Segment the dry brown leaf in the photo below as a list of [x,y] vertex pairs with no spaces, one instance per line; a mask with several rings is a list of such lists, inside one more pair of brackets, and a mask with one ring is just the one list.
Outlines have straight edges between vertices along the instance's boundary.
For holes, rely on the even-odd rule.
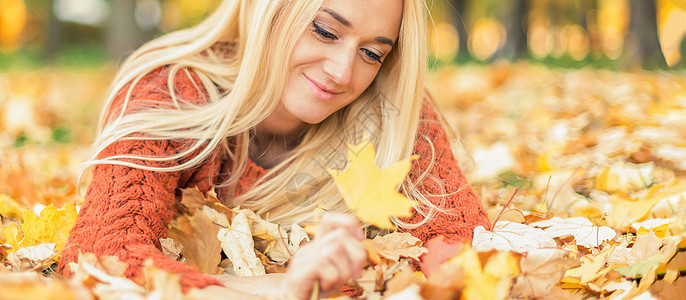
[[181,253],[183,250],[183,245],[180,243],[170,238],[161,238],[160,243],[162,247],[162,251],[164,255],[174,260],[180,260],[182,256],[181,257]]
[[178,274],[170,273],[157,268],[149,261],[147,261],[144,270],[146,280],[145,281],[148,292],[146,299],[151,299],[180,300],[184,299]]
[[426,247],[428,252],[423,258],[420,266],[421,270],[427,277],[431,276],[431,273],[447,260],[459,254],[465,244],[461,243],[452,244],[446,243],[443,235],[428,240]]
[[6,259],[13,272],[36,271],[41,272],[54,263],[53,259],[56,255],[54,242],[49,244],[43,244],[21,248],[15,252],[10,252],[7,254]]
[[93,299],[93,296],[83,286],[69,285],[59,280],[46,278],[34,272],[27,272],[23,273],[0,273],[0,299],[49,299],[62,300],[77,299],[82,300]]
[[[373,256],[378,257],[380,256],[396,262],[402,257],[410,258],[418,262],[420,256],[428,251],[425,247],[421,247],[422,243],[419,239],[413,236],[409,233],[404,233],[394,232],[383,236],[378,236],[369,242],[364,241],[371,259],[374,260]],[[378,264],[380,260],[374,262]]]
[[659,299],[679,299],[683,298],[686,294],[686,277],[681,277],[672,283],[668,283],[662,280],[655,282],[649,289],[651,295]]
[[563,277],[566,270],[573,266],[573,262],[568,257],[568,252],[560,249],[537,249],[529,251],[526,255],[521,258],[520,263],[521,274],[516,278],[511,291],[510,296],[518,298],[539,298],[547,296],[551,291],[553,287],[557,285]]
[[203,273],[212,274],[220,274],[221,270],[218,266],[221,259],[221,243],[217,237],[220,227],[212,221],[211,217],[207,215],[204,209],[198,211],[194,216],[183,216],[178,218],[173,222],[168,234],[169,238],[179,242],[183,245],[182,255],[187,258],[187,263],[194,266]]
[[657,254],[662,244],[662,240],[658,238],[653,232],[649,232],[637,236],[633,246],[631,248],[621,247],[617,247],[608,258],[608,263],[615,264],[632,264],[639,261],[647,259]]
[[467,270],[454,264],[448,263],[444,263],[437,267],[428,278],[426,283],[422,287],[421,293],[426,299],[437,300],[445,299],[445,300],[458,298],[465,284],[465,279]]
[[422,281],[417,276],[410,266],[406,266],[398,272],[390,279],[386,283],[385,291],[384,292],[384,296],[389,296],[400,292],[410,285],[413,284],[421,285]]

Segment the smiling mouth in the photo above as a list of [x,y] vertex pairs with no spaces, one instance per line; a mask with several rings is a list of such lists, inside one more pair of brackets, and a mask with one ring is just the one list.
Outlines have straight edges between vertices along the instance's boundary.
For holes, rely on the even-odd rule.
[[319,86],[321,86],[322,85],[314,81],[305,75],[303,74],[304,79],[307,84],[314,95],[321,100],[325,101],[329,101],[333,99],[337,94],[340,94],[340,92],[335,92],[329,91]]

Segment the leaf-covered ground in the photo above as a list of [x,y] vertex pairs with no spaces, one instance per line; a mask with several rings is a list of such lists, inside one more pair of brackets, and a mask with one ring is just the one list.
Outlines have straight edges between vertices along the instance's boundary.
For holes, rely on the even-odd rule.
[[[682,298],[686,289],[686,253],[686,73],[628,73],[593,70],[557,70],[526,64],[498,64],[487,66],[446,67],[431,73],[430,88],[449,121],[456,126],[462,142],[455,145],[456,154],[493,221],[493,228],[477,228],[471,245],[450,245],[437,238],[425,245],[409,236],[395,233],[363,242],[371,258],[363,276],[352,284],[364,289],[366,298],[439,299],[564,298],[665,299]],[[151,267],[146,270],[148,282],[144,287],[120,277],[124,266],[112,258],[85,256],[74,269],[78,275],[69,281],[52,274],[81,201],[75,186],[79,163],[86,160],[103,93],[112,74],[110,67],[98,70],[72,71],[49,69],[23,74],[0,74],[0,153],[0,299],[57,298],[181,298],[177,277]],[[163,244],[169,257],[183,259],[208,273],[259,274],[284,271],[282,265],[302,241],[308,241],[310,228],[282,228],[245,210],[226,208],[190,189],[184,193],[184,203],[193,214],[177,218]],[[214,247],[213,256],[197,246],[197,232],[203,232],[204,244]],[[426,252],[420,273],[412,270],[410,262]],[[196,290],[184,297],[207,297],[209,292]],[[235,256],[249,248],[254,248],[255,257]],[[220,260],[222,250],[229,259]]]

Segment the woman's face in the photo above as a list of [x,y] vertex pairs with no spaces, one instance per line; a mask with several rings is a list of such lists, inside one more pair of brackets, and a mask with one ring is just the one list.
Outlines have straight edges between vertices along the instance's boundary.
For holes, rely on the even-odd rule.
[[315,18],[298,40],[288,63],[288,77],[279,107],[270,119],[280,124],[280,130],[285,132],[309,124],[319,123],[331,114],[355,100],[371,84],[398,37],[402,15],[402,0],[325,0]]

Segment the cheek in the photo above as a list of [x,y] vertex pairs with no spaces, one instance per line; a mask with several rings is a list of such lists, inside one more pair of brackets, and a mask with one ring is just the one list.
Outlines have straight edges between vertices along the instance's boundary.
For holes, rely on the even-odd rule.
[[354,97],[356,98],[364,92],[371,84],[375,78],[378,73],[379,69],[373,66],[369,66],[364,62],[360,62],[360,66],[353,74],[353,79]]
[[318,54],[320,52],[318,49],[320,46],[314,43],[310,37],[309,39],[305,32],[296,43],[292,51],[292,53],[288,63],[289,71],[294,71],[294,69],[301,65],[315,62],[320,59],[321,59]]

